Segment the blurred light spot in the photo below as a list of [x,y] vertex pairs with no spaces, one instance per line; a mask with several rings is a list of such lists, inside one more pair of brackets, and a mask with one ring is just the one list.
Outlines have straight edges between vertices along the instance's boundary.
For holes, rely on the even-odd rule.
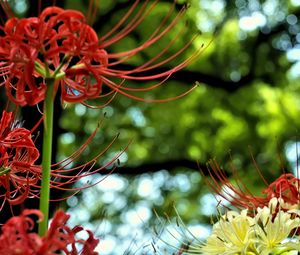
[[134,107],[130,107],[127,111],[133,122],[135,126],[142,127],[146,125],[146,120],[143,114],[139,108]]
[[78,204],[78,200],[77,197],[73,196],[71,198],[70,196],[67,200],[67,203],[69,207],[74,207]]
[[101,158],[99,158],[99,164],[101,164],[107,169],[112,169],[116,166],[119,166],[120,163],[121,165],[127,161],[128,159],[127,153],[123,151],[113,151],[109,153],[108,154],[105,159]]
[[200,182],[202,178],[200,172],[199,170],[199,172],[195,172],[191,173],[190,177],[191,181],[191,183],[196,183]]
[[300,60],[300,47],[296,47],[287,51],[287,58],[291,61],[295,61]]
[[297,35],[299,33],[300,29],[298,25],[296,24],[297,25],[293,25],[289,26],[288,30],[290,34],[295,35]]
[[289,14],[291,15],[288,15],[286,19],[289,24],[291,25],[295,25],[297,23],[298,19],[297,18],[294,14]]
[[126,152],[123,152],[118,158],[119,161],[122,165],[122,163],[126,163],[128,160],[128,156]]
[[68,132],[69,133],[62,134],[61,137],[61,142],[64,144],[70,144],[74,142],[75,141],[75,137],[74,133]]
[[281,50],[285,51],[293,47],[292,46],[292,45],[290,37],[288,34],[282,34],[279,39],[277,38],[275,38],[272,42],[273,47]]
[[230,78],[233,82],[237,82],[241,79],[241,75],[239,71],[232,71],[230,74]]
[[[209,32],[213,30],[214,26],[213,27],[214,23],[208,19],[204,19],[206,20],[201,20],[201,22],[198,22],[198,28],[203,32]],[[202,14],[199,14],[199,16],[202,16]]]
[[216,24],[216,20],[221,17],[224,13],[224,10],[226,5],[226,1],[222,0],[199,0],[200,11],[198,12],[197,17],[197,26],[201,31],[206,32],[212,31],[215,28]]
[[166,144],[161,144],[159,147],[159,152],[163,154],[165,154],[169,152],[170,150],[169,146]]
[[27,9],[28,5],[27,7],[27,4],[25,0],[19,0],[17,1],[16,2],[14,8],[17,13],[20,14],[24,13]]
[[138,160],[145,160],[145,157],[147,157],[149,152],[147,148],[145,148],[147,147],[142,145],[144,144],[135,144],[130,148],[134,147],[133,151],[136,151],[136,155],[135,155]]
[[165,170],[164,170],[154,173],[152,179],[155,184],[155,186],[159,188],[163,186],[166,181],[170,178],[170,174]]
[[103,240],[102,238],[95,250],[96,252],[100,252],[98,253],[104,255],[112,254],[113,251],[115,251],[115,247],[117,246],[117,242],[116,238],[115,238],[111,236],[106,236]]
[[243,40],[247,39],[247,33],[242,30],[239,30],[237,35],[239,40]]
[[202,214],[209,216],[213,215],[216,211],[217,202],[213,194],[206,194],[202,196],[200,200],[200,209]]
[[88,116],[93,117],[99,117],[103,111],[103,109],[97,109],[87,108]]
[[300,0],[291,0],[291,4],[295,6],[300,6]]
[[[109,191],[122,191],[125,189],[126,185],[125,181],[120,177],[116,175],[110,175],[109,178],[107,178],[101,182],[97,185],[97,189],[101,190],[102,191],[108,192]],[[100,177],[103,178],[103,176]]]
[[265,26],[261,28],[261,32],[265,34],[269,34],[271,31],[271,27],[269,26]]
[[114,197],[116,197],[113,202],[112,205],[116,210],[120,210],[124,208],[127,204],[127,199],[123,196],[122,196],[119,194]]
[[296,79],[300,77],[300,61],[298,61],[294,64],[293,64],[289,70],[288,74],[289,78],[294,79]]
[[137,194],[142,197],[147,197],[147,200],[151,200],[157,202],[157,200],[161,199],[161,192],[160,188],[163,184],[164,186],[164,178],[161,178],[161,174],[159,177],[158,175],[150,176],[146,174],[144,174],[139,178],[137,186]]
[[243,0],[236,0],[235,3],[236,7],[241,8],[247,7],[246,6],[246,2]]
[[97,223],[93,222],[94,227],[96,224],[97,228],[96,226],[96,232],[94,234],[97,236],[109,234],[112,230],[112,224],[109,220],[105,219],[100,219],[102,220],[97,221]]
[[140,180],[137,190],[138,195],[142,197],[148,197],[152,193],[154,192],[153,185],[153,181],[149,178],[144,178]]
[[285,13],[283,11],[279,11],[277,12],[275,17],[276,17],[277,22],[280,22],[284,20],[285,18]]
[[111,204],[115,199],[116,197],[115,192],[110,191],[106,191],[103,195],[102,198],[102,202],[107,204]]
[[76,104],[75,107],[75,112],[77,116],[82,116],[86,114],[86,107],[80,104]]
[[143,134],[148,137],[154,137],[156,133],[156,129],[152,127],[145,127],[143,130]]
[[126,222],[133,226],[142,225],[144,224],[144,222],[148,221],[152,214],[149,208],[145,206],[139,205],[134,210],[130,210],[127,212],[126,212],[124,217]]
[[278,7],[277,1],[272,0],[268,0],[266,1],[262,4],[262,8],[264,13],[269,16],[274,15],[274,14],[276,11],[277,5]]
[[[80,232],[76,233],[76,238],[84,240],[87,240],[89,236],[87,232],[85,231],[78,231]],[[86,224],[85,227],[87,227]]]
[[209,224],[208,226],[201,224],[197,225],[188,226],[188,229],[193,235],[194,236],[198,238],[205,239],[211,234],[211,227]]
[[147,127],[143,129],[143,132],[145,136],[150,137],[154,137],[156,133],[156,129],[152,127]]
[[178,187],[179,188],[181,192],[186,192],[191,188],[191,184],[189,179],[188,178],[185,174],[177,174],[174,179],[175,179],[176,182]]
[[289,162],[293,167],[293,172],[295,176],[299,176],[299,172],[298,168],[299,168],[298,162],[298,158],[300,154],[299,155],[300,149],[300,144],[299,142],[291,141],[293,142],[288,142],[285,147],[285,153],[287,158]]
[[250,0],[252,1],[248,1],[248,6],[251,12],[252,11],[256,11],[260,9],[260,5],[259,1],[255,0]]
[[196,145],[191,145],[188,149],[188,153],[192,158],[197,159],[201,158],[202,156],[202,150],[200,149],[198,144]]
[[113,116],[114,112],[114,110],[111,106],[107,106],[103,109],[103,113],[105,113],[107,117],[109,117]]
[[266,25],[266,18],[262,13],[258,12],[253,12],[251,16],[247,16],[243,17],[239,20],[239,24],[240,28],[247,31],[251,31],[257,29],[258,27],[262,27]]
[[118,226],[116,232],[119,238],[120,237],[132,236],[132,226],[129,224],[125,223],[123,224]]
[[[200,209],[203,214],[209,216],[215,214],[218,204],[220,204],[223,208],[223,206],[227,207],[226,206],[230,205],[230,201],[229,201],[221,196],[220,195],[206,194],[200,198]],[[222,195],[223,193],[225,197],[234,197],[235,194],[234,193],[232,190],[225,186],[223,186],[222,189]]]
[[[167,244],[166,249],[169,245],[169,247],[179,247],[179,245],[186,241],[186,237],[184,231],[184,226],[178,226],[174,224],[169,224],[163,227],[167,229],[167,230],[162,233],[159,238],[161,240],[166,244]],[[173,254],[170,249],[169,252],[165,253],[166,254]]]
[[79,218],[81,222],[89,221],[90,220],[90,216],[91,216],[89,212],[89,211],[86,210],[86,208],[76,208],[76,215],[73,217],[77,217]]
[[226,3],[224,0],[202,0],[199,2],[201,7],[207,10],[212,10],[217,13],[219,13],[223,11],[225,7]]

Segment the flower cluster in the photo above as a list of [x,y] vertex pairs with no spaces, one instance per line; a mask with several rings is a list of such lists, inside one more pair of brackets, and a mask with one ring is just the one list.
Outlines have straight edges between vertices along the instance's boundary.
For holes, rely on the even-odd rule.
[[[123,18],[107,34],[100,37],[88,22],[97,14],[96,1],[91,1],[86,15],[76,10],[66,10],[53,5],[39,11],[38,17],[18,18],[14,16],[8,1],[0,0],[1,11],[9,18],[0,26],[0,86],[4,86],[9,103],[17,106],[15,112],[3,111],[0,125],[0,212],[7,201],[13,213],[13,205],[20,205],[28,198],[39,198],[40,210],[32,209],[24,209],[21,215],[10,218],[2,227],[0,233],[0,255],[52,255],[56,254],[77,255],[94,255],[98,254],[95,250],[99,242],[89,230],[87,240],[78,239],[76,235],[84,229],[78,226],[73,228],[68,227],[66,223],[70,216],[59,210],[55,213],[49,228],[48,223],[50,195],[50,190],[55,189],[70,191],[74,194],[85,188],[98,184],[101,180],[88,183],[83,187],[72,187],[73,184],[82,178],[98,172],[115,162],[123,150],[100,168],[95,164],[108,149],[117,137],[112,142],[109,146],[93,158],[79,166],[72,166],[73,162],[84,152],[97,133],[98,127],[83,144],[83,145],[68,157],[57,163],[52,164],[52,151],[54,103],[56,95],[59,91],[61,102],[80,103],[90,107],[86,100],[105,98],[105,102],[95,107],[103,107],[110,103],[116,92],[139,101],[159,101],[172,100],[185,95],[196,86],[181,95],[167,99],[150,100],[137,96],[135,92],[144,92],[160,86],[175,72],[183,68],[199,55],[200,49],[181,63],[173,61],[193,43],[194,37],[178,52],[171,54],[168,51],[185,29],[181,29],[161,52],[141,65],[121,70],[121,66],[137,54],[153,45],[173,29],[185,12],[185,7],[172,16],[176,6],[176,0],[159,25],[152,31],[148,39],[136,47],[125,51],[110,53],[107,48],[127,36],[141,24],[158,2],[142,1],[140,8],[137,7],[140,1],[136,0]],[[43,103],[42,117],[32,130],[24,129],[15,119],[15,113],[19,107],[31,106]],[[40,156],[33,137],[33,130],[43,122],[43,146],[41,164],[36,163]],[[158,80],[149,86],[134,88],[125,86],[125,80],[145,81]],[[175,66],[157,72],[156,69],[172,61],[176,62]],[[32,217],[38,218],[38,234],[34,232],[34,221]],[[54,200],[61,200],[66,198],[60,197]],[[41,0],[37,3],[41,6]]]
[[[88,24],[85,15],[78,11],[64,9],[52,6],[43,10],[38,17],[33,17],[20,19],[13,17],[8,20],[2,29],[4,34],[0,39],[0,77],[3,77],[7,95],[11,101],[21,106],[34,105],[44,100],[49,81],[55,81],[55,94],[60,88],[61,92],[61,100],[66,102],[83,103],[85,100],[110,96],[117,92],[138,100],[144,100],[128,92],[134,92],[150,90],[160,85],[174,73],[184,67],[199,54],[194,55],[188,59],[167,71],[150,75],[146,73],[172,60],[189,47],[193,40],[187,43],[185,47],[178,52],[160,62],[156,62],[168,49],[163,50],[159,55],[142,65],[131,70],[120,70],[115,67],[131,58],[138,53],[154,44],[173,28],[184,13],[184,8],[168,26],[163,22],[153,33],[149,39],[136,48],[124,52],[114,53],[108,53],[105,48],[122,39],[137,27],[146,16],[141,14],[146,10],[149,1],[145,1],[141,8],[125,28],[114,34],[127,19],[123,19],[109,33],[99,39],[94,29]],[[158,79],[163,77],[164,81],[146,88],[129,88],[124,86],[124,80],[138,80],[142,81]],[[126,16],[127,18],[133,13],[138,2],[137,0]],[[103,83],[107,86],[106,93],[102,93]],[[146,12],[150,11],[155,6],[151,5]],[[109,78],[120,79],[117,83]],[[165,22],[172,12],[170,11],[166,17]]]
[[209,172],[211,179],[206,178],[208,186],[217,194],[234,206],[241,209],[247,208],[255,210],[256,208],[266,206],[269,204],[270,199],[274,197],[278,198],[282,198],[285,202],[291,205],[295,205],[299,204],[300,199],[300,195],[299,190],[300,179],[296,177],[290,173],[284,173],[272,183],[268,184],[263,177],[261,172],[258,173],[262,178],[267,187],[262,190],[262,196],[253,195],[243,182],[237,178],[236,181],[237,185],[233,185],[227,177],[223,170],[219,166],[215,161],[211,161],[209,165],[211,169]]
[[84,230],[81,226],[77,226],[71,229],[66,224],[70,216],[60,210],[56,212],[53,218],[47,234],[46,236],[42,237],[32,231],[35,225],[33,219],[29,216],[34,216],[41,220],[43,216],[39,210],[24,210],[20,216],[11,217],[2,227],[2,232],[0,235],[0,255],[15,255],[19,254],[24,255],[52,255],[57,254],[57,251],[61,251],[63,255],[76,255],[80,254],[91,255],[99,254],[93,251],[100,240],[95,239],[91,231],[87,231],[89,237],[85,240],[76,238],[76,234]]
[[[191,254],[218,255],[293,255],[300,254],[300,208],[299,204],[300,194],[299,187],[300,179],[291,173],[284,173],[269,185],[258,168],[259,174],[267,187],[263,188],[260,196],[253,195],[247,185],[240,180],[238,174],[235,175],[236,184],[231,183],[225,172],[219,166],[213,159],[208,166],[210,166],[209,173],[210,178],[204,176],[208,185],[216,194],[216,198],[218,201],[218,212],[217,221],[213,223],[212,230],[205,242],[202,236],[194,234],[184,223],[176,209],[176,226],[168,219],[170,225],[167,229],[167,234],[176,240],[177,245],[172,245],[160,238],[161,233],[157,234],[159,240],[177,250],[176,255]],[[165,222],[160,219],[160,224],[165,227]],[[225,200],[227,204],[222,204]]]
[[198,252],[202,254],[213,255],[259,254],[266,255],[270,254],[277,255],[282,254],[289,255],[300,253],[300,239],[299,230],[300,226],[299,189],[299,185],[300,179],[289,173],[285,173],[268,185],[262,192],[262,196],[255,196],[248,190],[244,184],[240,182],[235,186],[230,183],[225,174],[215,162],[211,162],[212,169],[210,173],[211,181],[208,181],[209,185],[215,192],[241,211],[227,211],[213,226],[212,233],[204,244],[193,248]]
[[39,152],[32,139],[31,131],[18,126],[14,119],[14,113],[3,111],[0,123],[0,185],[5,191],[0,197],[3,201],[0,207],[1,210],[6,200],[12,205],[21,203],[28,197],[36,196],[38,191],[37,187],[39,179],[41,178],[41,166],[36,165],[35,162],[39,156]]
[[[39,158],[40,154],[32,138],[32,131],[22,127],[16,120],[13,112],[8,112],[4,110],[0,122],[0,187],[5,191],[0,196],[0,211],[7,201],[10,205],[15,205],[23,203],[26,198],[40,197],[41,182],[42,177],[42,165],[36,164],[36,160]],[[97,128],[82,146],[70,156],[59,162],[51,165],[50,184],[51,189],[55,189],[72,192],[69,196],[77,193],[81,190],[97,184],[102,180],[100,179],[96,182],[92,182],[82,187],[73,188],[72,184],[84,177],[95,174],[114,162],[123,152],[122,151],[101,167],[94,167],[95,163],[106,151],[110,146],[93,158],[84,164],[73,167],[70,166],[76,159],[87,147],[97,133]],[[62,200],[66,198],[54,199],[57,200]]]
[[262,255],[274,254],[298,254],[296,252],[300,251],[300,237],[297,233],[297,231],[300,226],[300,210],[292,210],[284,211],[276,208],[280,207],[283,200],[275,198],[271,198],[269,205],[262,208],[257,208],[257,212],[254,216],[250,216],[247,209],[242,210],[241,212],[231,211],[226,212],[226,214],[221,216],[218,222],[214,224],[212,233],[208,238],[206,243],[198,249],[204,254],[211,255],[259,254]]
[[[45,99],[46,88],[45,79],[51,79],[58,80],[61,86],[62,100],[69,102],[76,102],[91,98],[98,96],[101,90],[101,82],[99,77],[102,67],[107,66],[107,53],[99,48],[97,35],[93,29],[85,23],[85,18],[83,14],[77,11],[69,10],[65,10],[55,7],[49,7],[42,12],[39,17],[27,18],[22,19],[12,18],[7,21],[3,29],[5,36],[0,38],[2,66],[2,75],[8,76],[5,83],[6,91],[10,100],[20,105],[34,105]],[[96,81],[91,83],[92,78]],[[43,78],[41,81],[37,78]]]

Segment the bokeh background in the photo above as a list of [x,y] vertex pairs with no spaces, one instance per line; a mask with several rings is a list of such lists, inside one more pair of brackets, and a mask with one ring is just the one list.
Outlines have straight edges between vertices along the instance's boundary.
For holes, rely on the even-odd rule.
[[[194,235],[199,239],[204,239],[208,235],[211,215],[215,213],[219,198],[213,197],[203,178],[207,173],[207,162],[214,158],[234,183],[237,175],[231,173],[238,171],[238,176],[254,194],[260,194],[264,184],[257,172],[256,164],[269,183],[283,171],[296,171],[298,153],[296,147],[299,139],[300,81],[300,27],[299,22],[300,0],[250,0],[189,0],[188,9],[181,22],[152,47],[124,63],[120,68],[128,69],[140,65],[163,50],[181,28],[185,31],[168,51],[169,55],[179,51],[196,34],[200,34],[190,47],[168,65],[157,69],[163,71],[183,61],[204,45],[209,45],[192,64],[175,74],[161,87],[139,95],[145,98],[168,98],[182,94],[198,82],[200,86],[190,94],[179,100],[162,103],[151,103],[139,102],[119,95],[105,109],[91,109],[79,104],[61,105],[58,99],[56,104],[55,149],[55,161],[61,160],[76,150],[95,129],[99,120],[103,120],[103,124],[93,141],[75,164],[85,162],[105,149],[115,136],[120,134],[116,141],[98,162],[98,168],[131,143],[115,164],[117,168],[108,175],[111,169],[105,169],[95,176],[81,180],[83,184],[103,179],[97,186],[84,191],[60,204],[53,204],[53,208],[61,206],[73,215],[71,224],[84,224],[95,231],[101,238],[99,249],[102,255],[139,254],[171,254],[172,245],[179,247],[181,242]],[[106,50],[110,52],[118,52],[136,47],[150,35],[160,23],[173,4],[173,0],[160,0],[141,24],[126,38]],[[99,5],[93,25],[99,36],[104,35],[123,17],[134,1],[117,0],[103,1]],[[36,0],[9,0],[10,4],[19,17],[38,13]],[[57,0],[57,5],[86,12],[89,1],[83,0]],[[39,113],[37,109],[28,107],[21,110],[25,125],[32,126]],[[186,2],[178,0],[174,12],[170,17],[170,22]],[[150,86],[143,82],[133,83],[127,82],[128,86],[136,87]],[[51,5],[51,1],[41,1],[44,6]],[[4,91],[1,98],[5,103]],[[183,221],[178,220],[177,213]],[[192,232],[186,236],[187,230]]]

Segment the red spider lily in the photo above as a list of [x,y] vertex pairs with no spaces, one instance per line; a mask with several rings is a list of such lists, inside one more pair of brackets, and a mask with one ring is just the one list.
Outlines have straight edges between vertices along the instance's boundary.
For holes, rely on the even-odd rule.
[[[34,221],[28,216],[32,215],[36,215],[40,221],[42,218],[42,213],[38,210],[24,210],[20,216],[15,216],[8,220],[2,227],[2,233],[0,236],[0,255],[55,255],[58,251],[66,255],[76,255],[80,254],[85,255],[97,255],[98,253],[94,251],[100,240],[94,238],[93,234],[88,229],[87,232],[89,236],[86,240],[76,238],[77,233],[83,230],[83,228],[79,226],[72,228],[68,227],[66,224],[70,216],[66,214],[61,210],[56,211],[47,234],[46,236],[42,238],[37,234],[32,232],[34,225]],[[82,248],[78,249],[78,243]]]
[[34,196],[37,191],[33,187],[39,181],[41,173],[41,168],[34,163],[39,158],[39,152],[32,139],[31,131],[17,126],[16,122],[14,122],[14,116],[12,112],[3,111],[1,120],[0,121],[0,186],[5,189],[5,194],[0,195],[0,198],[4,201],[0,207],[0,211],[7,200],[11,205],[22,203],[27,197]]
[[[140,8],[130,20],[130,18],[137,8],[139,1],[137,0],[133,4],[129,11],[111,31],[99,39],[96,33],[91,26],[87,24],[87,20],[83,14],[74,10],[66,10],[56,7],[49,7],[43,10],[38,17],[20,19],[13,17],[9,18],[5,25],[1,28],[4,34],[0,39],[0,73],[4,80],[1,84],[5,84],[7,94],[10,100],[21,106],[28,105],[34,105],[44,100],[47,80],[55,80],[55,93],[60,87],[61,93],[61,100],[67,102],[77,102],[84,103],[86,99],[109,97],[108,103],[112,100],[116,92],[137,100],[150,101],[162,101],[160,100],[147,100],[131,94],[131,92],[147,91],[160,85],[175,72],[183,68],[200,54],[200,50],[181,63],[164,72],[152,74],[145,74],[167,63],[174,59],[188,48],[196,37],[194,37],[178,52],[158,62],[161,58],[180,36],[182,31],[178,33],[166,48],[159,54],[142,65],[131,70],[118,70],[116,66],[127,61],[137,54],[156,43],[176,25],[184,13],[184,7],[169,24],[167,23],[174,9],[175,3],[161,23],[153,32],[147,40],[137,47],[127,51],[115,53],[109,53],[105,49],[109,46],[123,39],[142,23],[145,18],[154,7],[157,1],[150,4],[148,0],[144,1]],[[147,81],[148,80],[164,79],[164,80],[148,87],[138,88],[130,88],[123,85],[125,80]],[[8,4],[2,0],[1,4],[8,17],[12,16]],[[88,17],[95,15],[95,11],[91,7],[95,1],[91,1]],[[107,86],[104,94],[102,87]],[[185,95],[189,91],[177,97]]]
[[[12,205],[21,204],[27,197],[39,197],[40,189],[40,181],[42,177],[40,165],[36,165],[35,162],[39,156],[39,152],[32,140],[31,131],[21,127],[18,127],[14,119],[14,113],[3,111],[0,123],[0,187],[4,188],[5,193],[0,196],[3,200],[0,210],[0,212],[6,200]],[[98,126],[82,146],[71,155],[65,159],[51,166],[51,176],[50,185],[51,189],[55,189],[72,192],[73,195],[84,189],[95,185],[103,180],[102,179],[86,184],[82,187],[70,187],[76,182],[83,178],[99,172],[116,162],[118,158],[126,149],[118,153],[101,167],[95,167],[96,162],[105,154],[118,137],[116,136],[106,149],[87,162],[79,166],[71,167],[72,163],[87,149],[89,144],[96,135],[100,125]],[[65,198],[55,200],[64,200]]]
[[[33,197],[39,197],[40,189],[40,181],[42,177],[41,172],[41,166],[34,163],[39,158],[39,152],[32,139],[32,131],[17,126],[12,112],[3,111],[2,117],[0,121],[0,185],[6,191],[0,197],[3,201],[0,207],[0,212],[6,200],[11,205],[21,204],[26,198]],[[99,179],[91,183],[86,184],[81,187],[70,187],[76,182],[83,178],[99,172],[115,162],[119,156],[123,153],[126,148],[101,167],[95,167],[96,162],[107,152],[118,136],[100,153],[92,159],[85,163],[79,166],[71,167],[72,163],[84,152],[97,133],[99,125],[81,147],[70,156],[63,160],[52,165],[51,170],[51,178],[50,185],[51,189],[57,189],[70,192],[74,195],[81,190],[95,185],[104,179]],[[63,200],[67,198],[62,198],[58,200]]]
[[245,209],[243,208],[254,209],[261,207],[268,206],[270,200],[275,197],[279,199],[283,199],[286,204],[287,208],[282,209],[290,209],[287,207],[299,204],[300,198],[300,191],[299,189],[300,179],[296,177],[290,173],[284,173],[272,183],[268,184],[262,175],[259,169],[258,170],[259,174],[262,178],[263,181],[266,185],[268,187],[262,190],[262,195],[260,196],[253,195],[249,189],[248,189],[246,184],[241,181],[236,170],[233,168],[233,174],[236,178],[236,185],[233,185],[229,180],[225,173],[219,166],[215,161],[210,161],[209,166],[209,170],[210,180],[206,179],[209,186],[213,191],[224,199],[231,203],[234,207]]
[[[78,149],[71,155],[65,159],[57,163],[51,165],[51,173],[50,188],[70,192],[72,193],[68,197],[72,196],[76,194],[82,190],[96,185],[110,175],[107,175],[103,178],[93,178],[93,182],[87,181],[87,183],[80,187],[72,187],[72,183],[73,184],[86,177],[93,175],[102,171],[118,162],[118,158],[127,150],[128,145],[122,150],[113,157],[110,160],[100,167],[96,166],[97,161],[109,150],[118,137],[118,134],[111,142],[103,151],[93,158],[87,162],[78,166],[72,167],[73,162],[80,156],[83,151],[87,149],[89,144],[93,139],[97,133],[99,126],[98,124],[98,128],[94,130],[94,131],[81,147]],[[67,199],[65,197],[57,199],[52,199],[52,201],[57,201]],[[114,171],[115,167],[111,167],[110,174]]]
[[294,176],[293,174],[289,173],[284,173],[267,187],[263,192],[267,195],[268,199],[270,199],[274,197],[278,198],[282,198],[285,202],[290,204],[292,205],[299,204],[300,198],[300,191],[299,189],[300,179]]

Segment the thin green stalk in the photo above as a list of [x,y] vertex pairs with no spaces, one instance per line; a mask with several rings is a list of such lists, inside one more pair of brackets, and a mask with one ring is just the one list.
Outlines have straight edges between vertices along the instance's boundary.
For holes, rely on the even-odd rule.
[[39,223],[39,236],[45,236],[47,232],[48,226],[49,210],[50,188],[50,177],[51,165],[52,149],[53,127],[54,89],[54,79],[46,79],[47,87],[46,94],[44,102],[44,128],[43,139],[42,162],[42,179],[41,186],[40,205],[40,209],[44,216],[44,220]]

